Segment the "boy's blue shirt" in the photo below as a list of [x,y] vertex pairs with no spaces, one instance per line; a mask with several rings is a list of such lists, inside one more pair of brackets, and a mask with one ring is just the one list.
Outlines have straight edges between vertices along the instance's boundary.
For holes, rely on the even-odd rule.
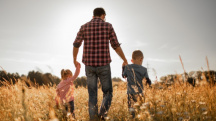
[[148,69],[140,65],[134,64],[130,64],[128,65],[123,67],[123,71],[122,76],[127,78],[127,94],[133,94],[142,93],[143,91],[143,85],[142,80],[145,78],[149,78],[147,70]]

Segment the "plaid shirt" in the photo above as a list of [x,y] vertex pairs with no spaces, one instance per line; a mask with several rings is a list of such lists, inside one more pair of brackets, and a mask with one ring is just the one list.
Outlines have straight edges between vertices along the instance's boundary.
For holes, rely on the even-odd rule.
[[109,42],[111,43],[111,47],[114,49],[115,49],[120,46],[117,37],[113,28],[111,24],[107,22],[105,22],[100,18],[96,17],[98,18],[95,18],[83,25],[81,27],[73,44],[75,46],[74,47],[78,48],[81,46],[83,39],[84,41],[83,56],[82,61],[85,65],[90,66],[104,66],[110,63],[111,61],[110,53],[109,48]]

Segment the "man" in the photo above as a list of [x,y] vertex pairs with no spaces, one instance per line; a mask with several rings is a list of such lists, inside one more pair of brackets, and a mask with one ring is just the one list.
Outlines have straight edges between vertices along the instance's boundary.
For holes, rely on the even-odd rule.
[[[110,42],[111,46],[122,59],[124,61],[122,65],[127,65],[128,63],[122,50],[118,41],[114,30],[111,24],[107,22],[105,22],[105,18],[106,14],[104,9],[102,8],[95,8],[93,12],[93,19],[89,22],[81,26],[81,27],[73,44],[73,51],[74,65],[77,66],[78,64],[77,59],[77,55],[79,51],[79,47],[81,46],[83,40],[84,40],[84,44],[82,61],[85,65],[85,70],[87,78],[88,91],[89,95],[89,110],[90,120],[94,120],[98,118],[98,117],[102,119],[107,116],[107,113],[111,104],[113,88],[112,90],[112,86],[111,73],[110,64],[111,60],[109,46]],[[98,113],[97,96],[97,92],[98,88],[97,85],[98,77],[100,81],[102,86],[103,96],[103,100],[100,108],[99,115]]]

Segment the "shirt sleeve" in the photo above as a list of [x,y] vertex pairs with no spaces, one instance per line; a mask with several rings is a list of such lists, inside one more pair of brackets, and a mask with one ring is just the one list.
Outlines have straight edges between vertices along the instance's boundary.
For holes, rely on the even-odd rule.
[[123,66],[122,69],[122,77],[125,78],[127,77],[127,71],[126,66]]
[[151,85],[151,80],[148,78],[146,78],[146,83],[149,85]]
[[147,69],[146,68],[144,75],[145,78],[149,78]]
[[144,75],[144,76],[146,79],[146,84],[152,85],[151,84],[151,80],[149,78],[147,68]]
[[84,38],[84,32],[83,27],[82,25],[78,33],[77,34],[76,38],[73,44],[74,47],[79,48],[81,45]]
[[109,39],[110,39],[111,46],[114,50],[121,45],[119,44],[121,43],[119,43],[115,32],[111,24],[110,27]]

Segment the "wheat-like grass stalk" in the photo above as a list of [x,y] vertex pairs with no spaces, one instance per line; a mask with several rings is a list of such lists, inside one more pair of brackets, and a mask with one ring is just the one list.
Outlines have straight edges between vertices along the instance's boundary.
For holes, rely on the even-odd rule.
[[208,67],[208,73],[210,85],[212,88],[213,84],[213,81],[211,77],[209,65],[208,58],[206,55],[207,69]]
[[22,105],[24,110],[23,115],[25,121],[29,121],[29,118],[27,116],[27,111],[28,111],[27,107],[25,103],[25,90],[23,86],[22,91]]
[[[127,102],[127,95],[126,93],[127,87],[125,82],[121,82],[113,88],[113,97],[111,106],[109,111],[107,120],[118,121],[131,120],[142,121],[156,121],[161,120],[166,121],[175,120],[173,121],[182,120],[216,120],[216,86],[212,85],[209,89],[209,85],[199,86],[194,87],[179,83],[175,83],[168,87],[164,87],[158,83],[158,85],[164,88],[156,88],[153,84],[153,88],[145,88],[144,93],[144,98],[142,97],[138,98],[138,103],[134,106],[136,106],[136,115],[135,119],[131,119],[128,111]],[[53,121],[59,120],[60,121],[71,120],[64,117],[63,108],[56,108],[55,100],[56,92],[56,85],[52,86],[35,86],[27,87],[24,81],[18,80],[15,84],[11,85],[5,81],[1,83],[3,84],[0,88],[0,119],[4,121],[4,120],[8,120],[23,121],[23,120],[46,121],[48,120]],[[75,110],[76,120],[89,121],[88,106],[88,93],[87,89],[82,87],[76,88],[72,87],[74,88],[74,94]],[[103,96],[102,92],[99,88],[98,95],[98,104],[101,104]],[[176,75],[174,82],[181,82],[180,75]],[[206,65],[210,66],[209,65],[208,60]],[[180,57],[181,62],[183,66],[183,63]]]

